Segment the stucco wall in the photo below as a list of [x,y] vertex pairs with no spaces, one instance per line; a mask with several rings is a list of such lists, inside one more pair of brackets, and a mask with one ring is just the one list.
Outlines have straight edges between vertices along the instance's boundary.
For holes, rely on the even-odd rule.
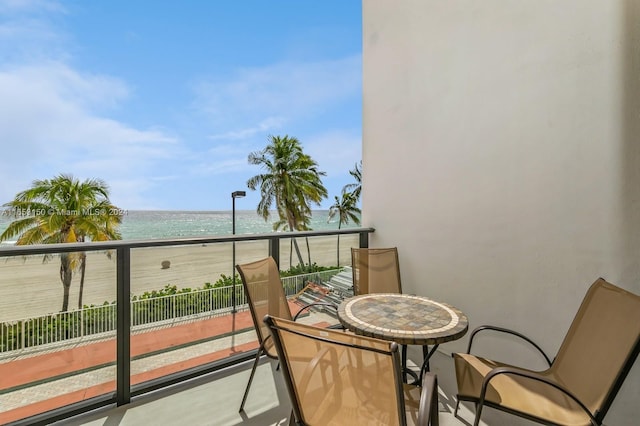
[[[363,225],[376,227],[370,246],[399,246],[404,290],[450,302],[467,313],[473,327],[487,322],[519,329],[540,342],[547,352],[554,355],[588,286],[599,277],[640,294],[640,2],[632,0],[500,0],[363,0]],[[630,426],[640,419],[640,360],[632,370],[605,423]],[[500,341],[491,348],[511,361],[529,361],[528,356],[504,350]],[[446,345],[445,351],[462,350],[467,340]]]

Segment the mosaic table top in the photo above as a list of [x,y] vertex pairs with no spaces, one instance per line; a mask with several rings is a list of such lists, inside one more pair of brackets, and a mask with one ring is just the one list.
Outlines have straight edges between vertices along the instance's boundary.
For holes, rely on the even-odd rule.
[[468,328],[468,319],[459,309],[445,303],[437,302],[426,297],[406,294],[390,294],[382,293],[356,296],[343,301],[338,308],[338,317],[343,326],[357,334],[367,336],[394,341],[400,344],[425,345],[434,345],[458,339],[466,333]]

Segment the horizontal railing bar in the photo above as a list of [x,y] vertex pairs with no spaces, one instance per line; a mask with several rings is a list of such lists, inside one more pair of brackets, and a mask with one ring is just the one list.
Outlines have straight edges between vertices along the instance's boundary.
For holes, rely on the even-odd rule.
[[30,245],[17,245],[0,248],[0,257],[45,254],[53,254],[66,252],[114,250],[120,248],[141,248],[171,246],[190,245],[212,243],[236,242],[280,239],[301,238],[319,236],[332,236],[336,235],[370,233],[374,232],[374,228],[349,228],[337,230],[305,231],[297,232],[278,232],[255,234],[248,234],[220,236],[159,239],[102,241],[87,243],[65,243]]

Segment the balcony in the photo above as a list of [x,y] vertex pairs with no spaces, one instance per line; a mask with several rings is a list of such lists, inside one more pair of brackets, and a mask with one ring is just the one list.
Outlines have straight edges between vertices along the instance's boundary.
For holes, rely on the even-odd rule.
[[[246,425],[286,424],[291,407],[279,373],[274,371],[274,364],[265,359],[258,370],[244,413],[237,412],[258,344],[240,285],[197,289],[204,282],[214,281],[222,274],[231,275],[231,251],[235,242],[238,264],[271,255],[280,260],[280,269],[286,269],[294,258],[292,236],[298,240],[303,255],[307,260],[306,243],[308,238],[312,263],[344,267],[350,263],[350,247],[367,246],[372,227],[334,231],[253,235],[172,240],[155,240],[21,247],[12,247],[0,250],[3,271],[0,283],[6,294],[0,302],[0,424],[131,425],[145,424]],[[74,253],[85,251],[88,258],[84,302],[98,306],[67,312],[56,312],[63,293],[57,273],[60,253]],[[462,404],[457,418],[453,416],[456,389],[451,352],[457,344],[442,344],[431,363],[431,370],[438,374],[441,425],[472,424],[472,407]],[[331,283],[339,274],[334,270],[307,277],[282,278],[287,294],[299,294],[309,280]],[[529,425],[534,423],[489,409],[483,413],[483,425]],[[141,296],[169,284],[192,291],[149,298]],[[324,325],[337,320],[324,312],[312,312],[302,320],[310,324]],[[417,370],[422,358],[420,347],[409,347],[409,366]],[[96,280],[106,278],[106,297]],[[41,262],[44,254],[54,256],[46,263]],[[76,301],[77,293],[70,292],[70,302]],[[338,233],[340,237],[339,258],[336,248]]]
[[[216,377],[225,377],[255,355],[257,344],[252,322],[239,279],[234,286],[215,282],[222,277],[229,282],[233,269],[231,252],[235,245],[237,263],[245,263],[270,255],[278,260],[282,271],[297,263],[292,236],[296,238],[304,261],[327,266],[350,264],[350,246],[366,246],[371,228],[325,232],[281,233],[192,239],[129,241],[2,248],[0,283],[5,292],[0,307],[0,424],[48,424],[108,406],[129,407],[132,401],[150,393],[167,392],[190,381],[203,383]],[[79,297],[77,276],[68,291],[63,291],[59,275],[61,255],[81,252],[88,256],[82,296],[84,309],[72,309]],[[310,278],[316,281],[326,280],[336,270],[300,277],[282,278],[289,295],[300,292]],[[304,319],[314,324],[337,320],[321,312],[317,312]],[[59,312],[63,296],[68,299],[70,310]],[[340,260],[336,251],[340,234]],[[239,393],[245,384],[238,384]]]

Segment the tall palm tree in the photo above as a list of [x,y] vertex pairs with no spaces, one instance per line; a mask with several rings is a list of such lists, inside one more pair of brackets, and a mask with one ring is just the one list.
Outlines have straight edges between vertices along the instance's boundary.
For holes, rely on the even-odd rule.
[[[327,174],[319,170],[318,165],[310,156],[304,153],[301,145],[297,138],[286,135],[284,137],[276,136],[269,136],[269,144],[262,150],[249,154],[248,160],[250,164],[261,166],[264,172],[251,178],[247,181],[247,185],[252,191],[260,187],[261,198],[256,211],[267,221],[270,217],[272,206],[278,212],[279,220],[274,225],[274,230],[285,228],[291,231],[297,231],[308,230],[311,216],[311,204],[320,205],[321,200],[327,197],[328,193],[320,178]],[[293,241],[300,264],[304,263],[295,239]]]
[[[360,224],[360,217],[361,211],[356,204],[357,200],[354,194],[355,193],[343,191],[340,198],[336,195],[334,203],[331,207],[330,205],[328,220],[329,221],[337,215],[339,219],[338,224],[338,229],[341,229],[341,224],[348,224],[350,220],[356,224]],[[338,233],[337,240],[337,266],[340,267],[340,254],[339,252],[340,236]]]
[[[109,191],[106,183],[98,179],[88,179],[82,182],[69,175],[61,174],[50,180],[34,180],[31,188],[17,194],[13,201],[2,205],[13,210],[16,218],[0,236],[0,242],[18,236],[16,245],[81,242],[87,238],[93,241],[121,239],[117,228],[122,219],[119,209],[115,208],[108,199]],[[86,266],[86,257],[84,253],[61,253],[60,258],[60,277],[63,287],[63,296],[62,311],[68,311],[69,293],[74,271],[80,268],[82,284],[84,286],[84,273]],[[78,306],[82,305],[81,297],[82,293],[81,289]],[[45,261],[50,257],[45,256]]]
[[360,199],[362,186],[362,161],[355,164],[354,169],[350,170],[349,173],[355,180],[357,182],[348,184],[343,187],[343,192],[349,192],[354,195],[356,203]]

